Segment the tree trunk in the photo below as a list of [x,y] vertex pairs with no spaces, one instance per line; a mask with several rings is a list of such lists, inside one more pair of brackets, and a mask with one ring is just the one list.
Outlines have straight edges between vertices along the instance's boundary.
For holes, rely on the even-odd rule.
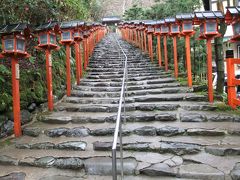
[[[220,25],[219,31],[222,36],[223,37],[215,38],[215,60],[217,68],[217,86],[216,90],[218,94],[222,94],[223,93],[224,83],[224,65],[223,48],[223,38],[226,31],[227,27],[224,23],[225,22],[221,22]],[[224,9],[222,0],[218,0],[217,5],[217,9],[224,13]]]
[[[220,38],[215,38],[215,59],[217,70],[217,86],[216,90],[218,94],[222,94],[223,93],[224,83],[224,65],[223,48],[223,37],[218,37]],[[226,31],[227,26],[223,23],[220,24],[220,30],[219,28],[220,33],[224,35]]]

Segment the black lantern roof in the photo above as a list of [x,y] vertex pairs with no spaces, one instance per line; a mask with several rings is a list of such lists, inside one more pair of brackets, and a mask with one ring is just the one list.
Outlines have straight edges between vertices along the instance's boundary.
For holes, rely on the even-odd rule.
[[236,18],[240,18],[240,7],[226,7],[227,11],[225,16],[225,20],[227,24],[233,23],[232,22],[235,17]]
[[194,15],[195,13],[195,18],[200,19],[224,19],[224,16],[221,11],[204,11],[202,12],[195,12]]
[[63,22],[60,24],[60,28],[63,29],[67,29],[74,28],[78,26],[78,23],[75,21],[71,21],[67,22]]
[[147,26],[151,26],[156,25],[156,21],[152,20],[148,20],[143,23]]
[[0,34],[7,34],[18,33],[22,33],[22,31],[25,35],[29,35],[30,33],[30,28],[28,24],[26,23],[20,23],[18,24],[14,24],[4,25],[0,27]]
[[191,20],[195,17],[194,16],[192,13],[187,13],[189,14],[182,14],[176,15],[176,20],[181,21],[187,20]]
[[175,23],[176,22],[176,18],[172,17],[168,18],[165,18],[165,23],[169,24],[170,23]]
[[230,14],[234,16],[234,15],[237,16],[235,15],[240,15],[240,7],[226,7],[227,10]]
[[57,28],[58,30],[59,26],[58,22],[54,21],[51,22],[49,22],[42,24],[35,29],[35,31],[40,31],[49,30]]

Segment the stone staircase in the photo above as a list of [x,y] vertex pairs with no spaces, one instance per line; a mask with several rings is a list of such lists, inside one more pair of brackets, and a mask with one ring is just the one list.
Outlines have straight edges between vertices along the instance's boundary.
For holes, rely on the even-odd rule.
[[[207,103],[207,97],[193,93],[191,89],[181,86],[173,77],[155,64],[151,64],[149,58],[134,47],[120,40],[121,45],[127,54],[128,58],[128,89],[126,103],[126,121],[123,125],[124,179],[134,180],[163,179],[182,179],[227,180],[240,178],[240,116],[219,112],[214,104]],[[11,142],[0,149],[0,180],[10,179],[45,180],[66,180],[89,179],[106,180],[111,179],[111,149],[121,87],[121,83],[123,72],[123,64],[116,41],[113,34],[109,34],[95,49],[94,54],[91,59],[87,74],[79,86],[74,86],[71,97],[66,97],[55,106],[55,111],[42,113],[38,116],[38,120],[24,128],[24,135],[20,138],[11,140]]]

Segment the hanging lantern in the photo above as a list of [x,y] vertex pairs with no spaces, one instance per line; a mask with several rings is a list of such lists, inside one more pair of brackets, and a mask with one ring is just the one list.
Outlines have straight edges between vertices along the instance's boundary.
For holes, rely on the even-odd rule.
[[43,24],[37,27],[34,31],[38,33],[38,39],[39,45],[38,43],[38,48],[51,49],[56,49],[60,48],[58,47],[56,38],[57,34],[59,31],[59,26],[57,22],[50,22]]
[[29,29],[27,24],[23,23],[21,24],[17,24],[7,25],[3,27],[0,29],[0,33],[3,34],[2,37],[2,44],[3,52],[2,52],[4,56],[15,56],[19,55],[23,56],[28,55],[26,51],[26,36],[30,36],[30,29]]
[[240,14],[239,16],[240,12],[240,7],[227,7],[227,11],[225,17],[225,21],[227,24],[231,24],[232,26],[233,33],[233,37],[231,39],[232,42],[240,41]]

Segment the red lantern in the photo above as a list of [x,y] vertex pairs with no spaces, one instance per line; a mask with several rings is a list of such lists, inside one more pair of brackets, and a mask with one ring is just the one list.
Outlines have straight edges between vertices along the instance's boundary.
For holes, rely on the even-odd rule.
[[227,11],[225,17],[225,21],[227,24],[231,24],[232,25],[233,33],[233,37],[231,39],[232,42],[240,41],[240,7],[227,7]]
[[30,56],[26,51],[26,39],[30,37],[31,37],[30,32],[30,30],[27,24],[23,23],[19,24],[12,24],[10,25],[2,26],[0,30],[0,34],[2,35],[2,46],[3,50],[1,54],[1,57],[11,58],[12,78],[12,86],[13,104],[14,126],[14,133],[16,137],[17,137],[21,136],[22,132],[21,128],[20,109],[20,102],[19,83],[20,75],[19,70],[19,66],[18,62],[19,58],[26,58]]

